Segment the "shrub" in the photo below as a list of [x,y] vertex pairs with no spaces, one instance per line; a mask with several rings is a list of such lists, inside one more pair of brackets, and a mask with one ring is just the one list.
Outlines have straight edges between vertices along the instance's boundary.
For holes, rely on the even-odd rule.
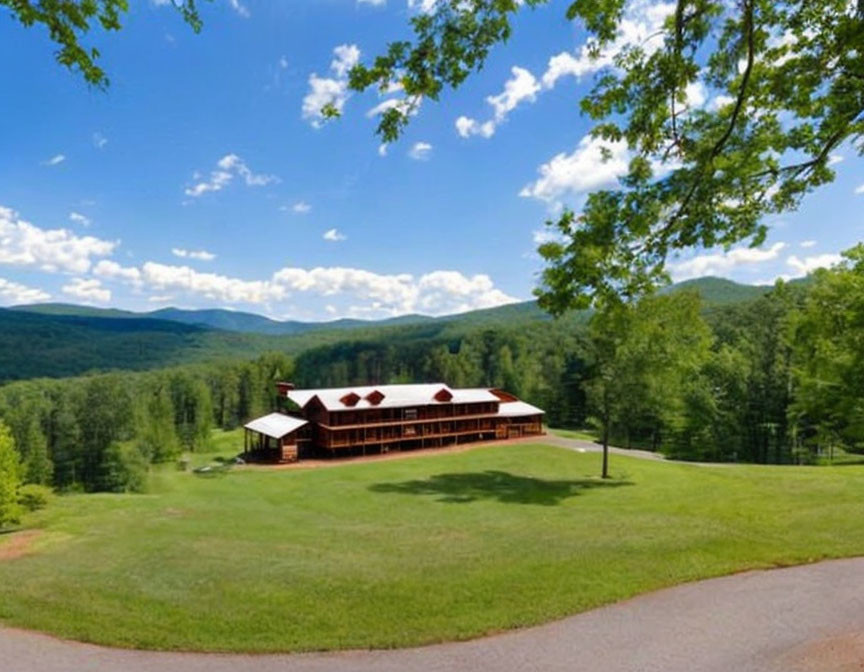
[[49,487],[37,484],[28,484],[21,487],[18,492],[18,503],[28,511],[32,512],[44,508],[48,503],[53,493]]

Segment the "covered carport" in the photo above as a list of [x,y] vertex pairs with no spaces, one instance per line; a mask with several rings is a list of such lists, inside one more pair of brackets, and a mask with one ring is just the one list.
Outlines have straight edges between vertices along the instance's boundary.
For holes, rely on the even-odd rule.
[[301,446],[309,441],[309,423],[303,419],[281,413],[272,413],[251,421],[244,426],[244,458],[263,461],[294,462],[299,458]]

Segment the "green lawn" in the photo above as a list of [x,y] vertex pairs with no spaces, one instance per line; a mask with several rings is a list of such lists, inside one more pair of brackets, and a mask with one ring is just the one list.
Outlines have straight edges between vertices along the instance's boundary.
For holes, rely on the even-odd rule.
[[596,431],[588,429],[578,430],[548,428],[548,432],[552,434],[563,438],[584,440],[585,441],[597,441],[598,437]]
[[[152,648],[241,651],[283,651],[361,647],[393,647],[460,638],[542,622],[667,585],[749,568],[808,562],[827,557],[864,554],[864,467],[701,467],[612,456],[613,481],[598,481],[599,456],[539,445],[507,445],[447,455],[304,470],[239,470],[214,479],[166,469],[154,476],[150,495],[75,495],[57,498],[48,510],[35,514],[27,523],[45,529],[30,555],[0,561],[0,621],[104,644]],[[1,550],[15,535],[1,535]]]

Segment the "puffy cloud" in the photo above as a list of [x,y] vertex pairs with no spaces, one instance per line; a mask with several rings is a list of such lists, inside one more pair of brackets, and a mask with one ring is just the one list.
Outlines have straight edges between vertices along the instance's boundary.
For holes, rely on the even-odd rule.
[[456,271],[434,271],[416,278],[410,274],[384,275],[360,269],[335,267],[327,268],[318,267],[309,270],[297,268],[285,268],[273,275],[273,282],[280,284],[290,291],[314,293],[325,296],[333,296],[343,294],[368,302],[364,307],[353,306],[350,314],[357,314],[360,310],[379,315],[397,315],[420,311],[429,314],[445,314],[506,304],[517,300],[496,288],[489,276],[481,274],[468,277]]
[[857,194],[864,194],[864,183],[863,183],[855,189],[854,193]]
[[76,277],[67,284],[62,287],[62,291],[66,294],[86,302],[107,303],[111,298],[111,291],[103,287],[100,280],[93,278],[88,279]]
[[366,4],[371,6],[380,7],[386,5],[386,0],[357,0],[357,4],[360,5]]
[[135,267],[125,267],[112,260],[102,260],[97,263],[93,269],[93,274],[107,279],[120,280],[134,285],[139,286],[141,282],[141,271]]
[[217,192],[228,186],[236,177],[240,177],[247,186],[265,186],[279,181],[278,176],[254,173],[238,155],[232,153],[224,156],[217,163],[217,167],[211,173],[209,179],[200,181],[185,189],[184,193],[188,196],[199,197],[209,192]]
[[311,205],[303,201],[298,201],[291,207],[292,211],[297,214],[306,214],[311,211]]
[[578,79],[613,65],[615,57],[628,45],[639,45],[647,53],[652,53],[662,46],[662,36],[660,32],[667,17],[675,11],[675,3],[652,2],[648,0],[635,0],[629,3],[620,22],[616,39],[601,49],[596,57],[592,56],[592,46],[590,42],[583,44],[576,53],[562,52],[550,58],[545,72],[541,78],[544,88],[552,89],[560,78],[567,76],[572,76]]
[[803,276],[808,274],[819,268],[828,268],[841,262],[843,258],[838,254],[827,253],[822,255],[811,256],[801,259],[794,255],[787,258],[786,263],[795,270],[797,276]]
[[36,303],[46,301],[51,298],[48,293],[40,289],[26,286],[19,283],[0,278],[0,301],[4,305],[10,305]]
[[322,238],[329,241],[336,242],[347,240],[347,236],[338,231],[336,228],[331,228],[323,234]]
[[540,84],[532,73],[526,69],[515,65],[511,70],[511,78],[506,81],[502,92],[496,95],[487,96],[486,101],[493,109],[493,118],[482,123],[474,119],[464,116],[460,116],[455,123],[458,134],[466,138],[476,134],[486,138],[491,137],[499,124],[505,121],[509,113],[523,102],[534,102],[541,88]]
[[784,242],[777,242],[768,249],[745,247],[739,247],[723,252],[703,254],[681,262],[670,264],[669,269],[674,279],[678,281],[710,275],[722,275],[742,266],[752,266],[775,260],[786,246]]
[[359,62],[360,50],[355,44],[344,44],[334,48],[330,69],[333,76],[329,77],[321,77],[315,73],[310,74],[308,82],[309,90],[302,102],[302,118],[308,120],[314,128],[320,128],[326,120],[322,112],[323,108],[330,106],[341,112],[349,95],[348,86],[348,73]]
[[408,152],[409,157],[415,160],[424,160],[428,159],[433,147],[430,143],[421,141],[415,143]]
[[[598,138],[586,136],[580,142],[576,149],[570,154],[560,153],[538,168],[540,176],[534,183],[525,186],[520,192],[520,196],[536,198],[551,203],[557,202],[566,195],[580,195],[593,190],[615,185],[618,179],[627,173],[630,155],[625,142],[608,142]],[[610,153],[608,159],[604,158],[602,150],[604,146]]]
[[461,137],[466,138],[475,135],[479,135],[485,138],[490,138],[495,133],[496,125],[492,119],[482,123],[472,118],[461,116],[456,119],[455,125],[458,133]]
[[380,144],[377,151],[379,156],[383,157],[387,156],[388,149],[388,145],[385,143],[381,143],[383,144]]
[[215,259],[216,255],[210,252],[203,250],[188,250],[181,248],[172,248],[171,252],[175,256],[182,258],[187,258],[205,261],[211,261]]
[[91,220],[86,216],[80,213],[74,211],[69,213],[69,220],[73,222],[81,225],[88,228],[91,224]]
[[817,241],[813,240],[806,240],[804,241],[803,241],[799,244],[801,248],[810,248],[814,247],[817,243]]
[[108,143],[108,139],[102,133],[98,132],[94,132],[91,139],[94,146],[98,149],[103,149]]
[[147,262],[140,269],[141,282],[145,287],[157,291],[181,291],[228,303],[241,303],[260,304],[283,298],[285,293],[281,287],[266,281],[248,281],[213,273],[202,273],[186,266],[178,266]]
[[94,258],[111,256],[118,243],[89,236],[79,236],[66,229],[42,229],[20,218],[18,214],[11,209],[0,206],[0,264],[30,267],[52,272],[84,273],[90,269]]
[[505,82],[504,90],[500,94],[487,97],[487,102],[493,107],[496,124],[502,122],[509,113],[524,101],[532,102],[536,100],[536,95],[540,90],[540,85],[532,73],[526,69],[515,66],[511,70],[511,78]]
[[65,161],[66,158],[64,154],[58,154],[44,161],[42,165],[51,166],[55,166]]

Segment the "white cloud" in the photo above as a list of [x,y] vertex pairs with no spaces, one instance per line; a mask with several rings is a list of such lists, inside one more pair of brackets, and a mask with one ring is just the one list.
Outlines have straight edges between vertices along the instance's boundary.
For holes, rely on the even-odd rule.
[[289,66],[289,62],[286,56],[282,55],[279,60],[279,67],[283,70],[288,68]]
[[88,228],[91,224],[91,220],[86,216],[80,213],[74,211],[69,213],[69,220],[73,222],[81,225]]
[[172,248],[171,252],[175,256],[182,258],[187,258],[205,261],[211,261],[215,259],[216,255],[210,252],[203,250],[188,250],[181,248]]
[[112,260],[101,260],[93,267],[93,274],[102,277],[113,280],[120,280],[136,286],[140,286],[142,278],[141,271],[135,267],[125,267]]
[[422,102],[422,97],[418,96],[403,98],[391,98],[383,100],[377,105],[367,111],[366,116],[370,118],[380,115],[391,109],[397,109],[405,115],[416,115],[419,111],[420,106]]
[[[619,177],[627,174],[630,155],[625,142],[608,142],[601,139],[586,136],[580,142],[575,151],[569,154],[560,153],[538,168],[540,176],[534,183],[525,186],[520,192],[520,196],[536,198],[554,204],[567,195],[580,195],[598,189],[615,185]],[[605,146],[610,153],[609,159],[604,159],[602,150]]]
[[267,281],[248,281],[213,273],[202,273],[186,266],[178,266],[147,262],[140,269],[141,283],[149,289],[157,291],[182,291],[212,299],[229,303],[241,303],[260,304],[283,298],[285,294],[284,288]]
[[670,264],[669,269],[671,274],[676,281],[705,276],[727,274],[734,269],[744,266],[753,266],[777,259],[780,253],[787,245],[782,242],[777,242],[767,249],[744,247],[735,248],[725,252],[703,254],[681,262]]
[[314,73],[308,77],[309,91],[302,101],[302,118],[308,120],[314,128],[320,128],[326,120],[322,113],[323,107],[330,106],[341,112],[349,95],[348,86],[348,72],[359,62],[360,50],[356,45],[343,44],[333,49],[334,56],[329,67],[333,77],[321,77]]
[[111,291],[103,287],[98,279],[92,278],[87,279],[76,277],[67,284],[62,287],[62,291],[66,294],[86,302],[107,303],[111,298]]
[[864,194],[864,183],[863,183],[855,189],[854,193],[857,194]]
[[357,5],[363,5],[363,4],[372,6],[379,7],[386,5],[386,0],[357,0]]
[[94,146],[98,149],[102,149],[108,144],[108,140],[102,133],[98,132],[94,132],[92,135],[92,142]]
[[153,303],[165,303],[173,301],[174,297],[171,295],[155,295],[147,298],[148,302]]
[[827,253],[800,259],[794,255],[787,258],[786,263],[796,271],[797,276],[804,276],[819,268],[825,268],[830,267],[842,261],[842,255]]
[[43,165],[50,166],[55,166],[65,161],[66,158],[64,154],[58,154],[43,162]]
[[250,15],[248,8],[239,1],[241,0],[227,0],[232,9],[239,15],[244,18],[248,18]]
[[561,239],[561,235],[556,231],[549,228],[545,228],[541,229],[538,229],[532,232],[532,239],[535,246],[539,246],[551,242],[559,242]]
[[439,0],[408,0],[408,5],[409,9],[415,10],[425,14],[429,14],[434,13],[437,7]]
[[312,210],[311,205],[303,201],[299,201],[294,203],[291,208],[294,213],[299,214],[306,214]]
[[89,270],[94,258],[110,256],[117,246],[117,242],[104,240],[89,236],[79,236],[66,229],[42,229],[20,218],[18,214],[11,209],[0,206],[0,264],[38,268],[50,272],[62,272],[83,273]]
[[381,274],[361,269],[337,267],[318,267],[309,269],[288,267],[281,269],[265,280],[246,280],[213,273],[203,273],[188,267],[147,262],[139,268],[125,268],[113,262],[103,261],[93,272],[101,277],[116,279],[152,292],[157,296],[174,297],[175,293],[183,293],[229,304],[245,303],[267,305],[285,301],[294,293],[326,297],[345,297],[352,305],[347,314],[362,310],[381,315],[399,315],[418,311],[437,315],[496,306],[518,300],[498,289],[486,274],[466,276],[456,271],[438,270],[416,277],[410,274]]
[[549,89],[554,87],[559,79],[566,76],[572,76],[578,79],[613,65],[615,57],[628,45],[639,45],[648,54],[652,53],[662,46],[662,36],[660,32],[667,17],[675,11],[675,3],[651,2],[643,0],[636,0],[629,3],[619,24],[618,34],[615,40],[600,50],[595,59],[592,55],[592,47],[590,43],[584,43],[576,53],[563,52],[549,59],[547,69],[542,78],[543,87]]
[[338,231],[335,227],[325,232],[322,237],[326,240],[336,242],[347,240],[347,236]]
[[514,65],[511,69],[511,78],[505,82],[504,89],[500,94],[487,97],[487,102],[493,107],[496,124],[502,122],[511,111],[524,101],[532,102],[536,100],[536,95],[540,90],[540,85],[532,73],[526,69]]
[[188,196],[199,197],[209,192],[216,192],[226,188],[236,177],[241,177],[247,186],[265,186],[269,184],[279,182],[279,178],[275,175],[259,174],[254,173],[238,155],[232,153],[224,156],[217,163],[217,167],[211,173],[209,179],[200,181],[185,189],[184,193]]
[[377,151],[378,151],[379,156],[383,157],[387,156],[388,149],[388,145],[385,143],[381,143],[383,144],[380,144]]
[[420,141],[415,143],[408,152],[409,157],[415,160],[424,160],[428,159],[432,149],[432,145],[427,142]]
[[496,127],[495,122],[491,120],[481,123],[474,119],[465,116],[461,116],[456,119],[455,125],[458,133],[461,137],[466,138],[475,135],[479,135],[485,138],[490,138],[495,133]]
[[49,294],[41,289],[29,287],[19,283],[0,278],[0,301],[4,305],[10,305],[36,303],[46,301],[51,298]]
[[814,247],[817,243],[817,241],[813,240],[808,240],[800,242],[800,246],[802,248],[810,248]]
[[493,118],[481,123],[474,119],[464,116],[460,116],[455,123],[458,134],[466,138],[472,135],[479,135],[485,138],[491,137],[494,133],[497,126],[505,121],[510,112],[523,102],[534,102],[541,87],[539,82],[531,72],[518,66],[513,66],[511,70],[511,78],[506,81],[502,92],[496,95],[487,96],[486,101],[493,109]]

